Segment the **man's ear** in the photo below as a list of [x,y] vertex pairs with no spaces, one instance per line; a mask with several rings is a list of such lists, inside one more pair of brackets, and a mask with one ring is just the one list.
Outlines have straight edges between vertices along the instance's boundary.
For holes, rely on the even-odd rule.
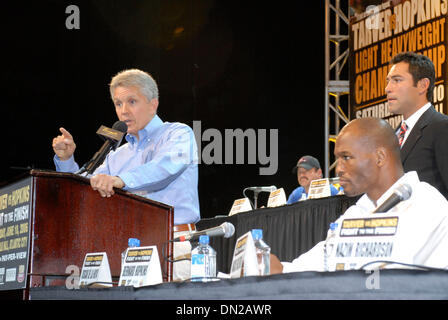
[[381,147],[377,148],[375,153],[376,159],[376,164],[379,168],[380,167],[384,166],[388,158],[388,154],[386,149],[384,147]]
[[157,112],[159,102],[158,99],[154,98],[150,101],[150,102],[154,113],[158,113]]
[[320,177],[321,179],[323,177],[322,170],[321,168],[320,168],[316,170],[316,172]]
[[419,89],[419,93],[422,94],[426,95],[426,93],[428,90],[430,84],[430,80],[427,78],[421,78],[417,83],[417,88]]

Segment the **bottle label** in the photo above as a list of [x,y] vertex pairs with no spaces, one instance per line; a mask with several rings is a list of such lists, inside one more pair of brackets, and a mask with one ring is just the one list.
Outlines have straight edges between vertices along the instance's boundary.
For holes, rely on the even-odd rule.
[[203,254],[193,254],[191,257],[191,278],[201,278],[206,276],[205,271],[205,255]]
[[214,267],[213,262],[208,255],[202,254],[192,254],[191,259],[191,279],[196,278],[215,277]]

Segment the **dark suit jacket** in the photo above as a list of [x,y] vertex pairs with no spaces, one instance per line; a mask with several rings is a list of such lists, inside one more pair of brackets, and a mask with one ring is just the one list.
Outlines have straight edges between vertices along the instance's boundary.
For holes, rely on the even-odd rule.
[[419,119],[410,133],[401,149],[401,158],[405,172],[413,171],[417,172],[421,181],[427,182],[437,188],[448,200],[448,116],[442,114],[438,112],[431,106]]

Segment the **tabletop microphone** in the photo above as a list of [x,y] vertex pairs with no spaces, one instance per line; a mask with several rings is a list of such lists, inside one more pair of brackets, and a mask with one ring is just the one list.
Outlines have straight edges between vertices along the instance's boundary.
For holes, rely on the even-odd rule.
[[229,222],[224,222],[219,226],[207,229],[200,231],[190,232],[190,234],[173,239],[173,242],[177,242],[188,241],[199,238],[202,235],[207,235],[210,237],[217,237],[222,236],[225,238],[229,238],[234,235],[235,229],[235,228],[233,224]]
[[408,184],[404,184],[399,186],[394,190],[394,191],[392,195],[382,204],[376,208],[373,212],[374,213],[384,213],[388,211],[398,204],[400,202],[409,199],[412,193],[412,189],[410,185]]
[[110,128],[102,126],[98,129],[97,134],[101,136],[105,141],[102,146],[95,154],[92,159],[85,164],[81,169],[76,172],[76,174],[80,174],[86,172],[90,174],[94,172],[96,168],[102,164],[106,156],[112,149],[115,150],[121,142],[123,138],[127,131],[127,124],[122,121],[116,121],[112,127]]

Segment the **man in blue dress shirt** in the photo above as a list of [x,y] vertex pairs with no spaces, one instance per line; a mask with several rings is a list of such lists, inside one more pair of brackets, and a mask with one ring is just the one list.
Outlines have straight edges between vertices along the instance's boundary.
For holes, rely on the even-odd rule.
[[[110,93],[119,120],[125,122],[128,128],[126,138],[127,143],[108,154],[103,163],[94,172],[90,179],[91,187],[100,193],[101,197],[111,197],[114,193],[114,187],[122,189],[174,207],[174,226],[175,237],[185,234],[195,230],[195,223],[200,220],[198,189],[198,160],[197,147],[193,131],[189,126],[179,123],[164,122],[157,116],[158,101],[158,88],[156,82],[148,73],[135,69],[130,69],[119,73],[113,78],[110,84]],[[60,128],[61,134],[53,139],[54,161],[57,171],[66,172],[75,172],[80,168],[73,157],[76,145],[72,136],[66,129]],[[188,241],[184,243],[175,243],[174,250],[174,255],[180,258],[189,254],[191,247]],[[184,265],[188,270],[182,274],[177,274],[179,263],[174,263],[174,280],[190,278],[189,272],[189,261],[182,261]]]
[[[300,158],[297,164],[293,169],[293,173],[297,175],[298,182],[300,186],[293,191],[288,198],[287,204],[290,204],[307,199],[310,185],[312,180],[322,179],[322,172],[319,161],[316,158],[309,155],[307,155]],[[330,183],[331,196],[336,195],[339,191]]]

